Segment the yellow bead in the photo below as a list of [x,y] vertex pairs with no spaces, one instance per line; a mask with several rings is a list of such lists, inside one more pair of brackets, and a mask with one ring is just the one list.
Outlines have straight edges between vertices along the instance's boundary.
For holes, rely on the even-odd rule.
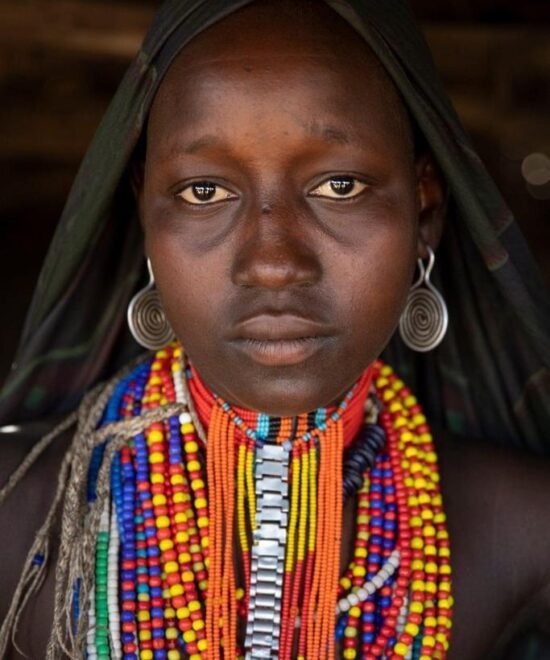
[[178,563],[174,561],[170,561],[165,564],[164,569],[166,574],[171,574],[177,572],[179,569]]
[[351,586],[351,581],[350,579],[346,577],[342,577],[340,580],[340,585],[341,585],[343,589],[348,590]]
[[144,650],[140,651],[139,656],[140,660],[153,660],[154,656],[153,657],[153,652],[150,650]]
[[154,484],[162,484],[165,482],[164,475],[157,473],[153,473],[150,475],[151,483]]
[[413,623],[407,623],[405,627],[405,632],[409,634],[414,637],[419,633],[419,627],[417,624]]
[[418,537],[414,537],[411,541],[411,547],[418,550],[423,548],[424,546],[424,542],[422,538]]
[[159,529],[165,529],[166,527],[170,527],[170,518],[167,517],[169,516],[159,516],[156,520],[156,524]]
[[188,494],[181,492],[175,492],[173,496],[173,502],[176,504],[187,502],[190,498],[189,498]]
[[180,426],[182,434],[190,434],[194,432],[194,427],[192,423],[188,422],[185,423]]
[[414,602],[410,604],[410,608],[409,608],[412,613],[415,613],[422,614],[424,609],[423,604],[418,602]]
[[417,404],[417,400],[415,396],[413,395],[408,395],[404,400],[404,405],[409,408]]
[[162,452],[152,452],[149,457],[149,462],[152,464],[157,464],[163,462],[164,458],[164,456]]
[[426,627],[433,627],[435,628],[437,624],[437,621],[435,617],[431,616],[427,617],[426,616],[424,623]]
[[187,583],[193,582],[194,578],[194,575],[192,571],[184,571],[182,574],[182,582]]
[[200,610],[201,606],[200,602],[197,600],[193,600],[188,603],[188,607],[190,611],[190,612],[194,612]]
[[161,442],[163,441],[164,437],[162,432],[158,430],[151,430],[147,435],[147,440],[152,443]]
[[425,585],[425,589],[428,594],[435,594],[437,591],[437,587],[435,583],[431,582],[426,582]]
[[366,568],[363,566],[357,566],[353,568],[352,575],[355,577],[364,577],[366,573]]
[[173,548],[173,543],[171,539],[162,539],[159,544],[159,546],[160,550],[164,552]]
[[150,620],[150,616],[149,612],[145,611],[138,611],[137,616],[138,621],[142,622]]
[[442,565],[439,570],[440,574],[443,575],[449,575],[451,574],[451,570],[450,566],[446,565]]
[[345,648],[343,652],[343,657],[347,660],[351,660],[355,659],[357,654],[355,649],[351,648]]
[[355,552],[356,557],[361,558],[366,558],[367,556],[367,549],[363,547],[360,547],[356,549]]
[[[435,639],[432,635],[427,635],[423,637],[423,645],[432,648],[435,646]],[[427,622],[426,625],[428,625]]]
[[194,621],[193,622],[192,624],[193,630],[198,631],[204,629],[205,625],[204,621],[198,619]]
[[200,497],[196,499],[195,504],[197,508],[207,508],[208,505],[206,499],[201,497]]
[[411,586],[413,591],[417,591],[424,592],[425,590],[426,585],[424,581],[422,580],[414,580]]
[[181,485],[185,483],[185,480],[183,475],[179,474],[174,474],[170,476],[170,483],[173,485]]
[[199,478],[191,480],[191,486],[193,490],[196,490],[205,488],[205,484],[203,480]]
[[140,630],[138,636],[140,641],[148,641],[151,639],[152,635],[150,630]]
[[205,549],[209,547],[209,537],[202,537],[201,540],[201,547]]
[[198,444],[197,442],[193,440],[189,440],[184,443],[184,447],[186,452],[191,453],[195,453],[199,450]]
[[188,618],[189,618],[190,613],[189,608],[184,606],[177,609],[176,613],[178,620],[184,620]]
[[200,462],[196,460],[193,460],[189,461],[188,466],[187,466],[189,471],[199,471],[201,468]]
[[202,656],[199,654],[192,654],[191,656],[190,654],[189,660],[203,660]]
[[199,516],[198,521],[197,519],[197,524],[200,530],[201,529],[207,527],[209,524],[209,518],[205,516]]
[[173,640],[178,638],[178,629],[173,627],[170,627],[166,629],[166,638],[169,640]]
[[176,535],[175,539],[177,543],[186,544],[189,538],[189,537],[187,532],[183,531],[180,531],[176,533]]
[[424,568],[424,564],[423,560],[419,559],[411,561],[411,569],[414,570],[423,570]]
[[428,574],[437,574],[438,568],[437,564],[434,562],[428,562],[425,567],[425,572]]
[[407,653],[408,649],[407,645],[403,644],[402,642],[398,642],[394,647],[393,651],[396,655],[404,657]]
[[181,656],[180,652],[176,649],[170,649],[172,650],[168,650],[167,656],[168,660],[181,660]]
[[361,617],[361,611],[360,607],[356,606],[352,606],[349,611],[349,615],[352,617],[357,618]]
[[435,528],[431,525],[426,525],[424,528],[423,533],[425,537],[433,537],[437,534]]
[[395,393],[392,391],[388,389],[383,391],[382,399],[386,402],[394,398],[395,397]]
[[198,641],[197,645],[198,649],[202,652],[206,651],[208,647],[208,644],[206,639],[202,639]]
[[416,528],[418,527],[422,527],[422,520],[420,516],[412,516],[410,519],[410,527]]

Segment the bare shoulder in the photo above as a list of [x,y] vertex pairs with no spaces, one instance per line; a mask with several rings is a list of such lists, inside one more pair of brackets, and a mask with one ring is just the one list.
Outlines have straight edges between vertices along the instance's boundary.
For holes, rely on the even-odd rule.
[[[550,458],[537,456],[528,452],[445,435],[436,438],[440,464],[442,492],[447,513],[455,578],[454,586],[456,622],[463,638],[467,630],[479,630],[480,640],[485,634],[485,658],[496,652],[516,633],[530,627],[539,627],[540,619],[550,620]],[[478,657],[473,654],[461,657]]]
[[[43,522],[51,505],[57,483],[57,476],[71,436],[71,432],[66,432],[50,445],[33,465],[0,507],[0,540],[0,556],[0,622],[5,617],[26,558],[36,534]],[[58,420],[23,424],[16,432],[0,433],[0,488],[3,486],[39,440],[53,429]],[[49,617],[44,614],[38,618],[34,612],[35,629],[32,636],[23,635],[25,650],[30,657],[38,657],[33,638],[38,629],[49,626]]]

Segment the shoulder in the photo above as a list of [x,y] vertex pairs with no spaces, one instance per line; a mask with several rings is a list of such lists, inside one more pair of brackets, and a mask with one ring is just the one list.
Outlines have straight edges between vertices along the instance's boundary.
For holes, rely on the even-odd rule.
[[[0,506],[0,539],[10,538],[10,543],[0,543],[0,621],[5,616],[23,568],[24,562],[37,532],[44,521],[51,505],[57,484],[58,473],[72,434],[70,429],[56,438],[40,456]],[[59,420],[46,420],[22,425],[12,432],[0,434],[0,489],[4,486],[16,469],[29,455],[36,443],[53,429]],[[44,615],[35,619],[32,635],[25,635],[25,650],[29,652],[31,657],[40,657],[40,653],[35,653],[34,641],[38,634],[47,639],[47,629],[50,617]]]
[[473,605],[481,618],[484,608],[494,621],[494,638],[505,644],[506,637],[524,628],[539,626],[540,619],[550,620],[550,458],[537,456],[525,451],[501,447],[440,433],[436,439],[439,457],[442,493],[447,514],[453,561],[457,578],[455,585],[457,615]]

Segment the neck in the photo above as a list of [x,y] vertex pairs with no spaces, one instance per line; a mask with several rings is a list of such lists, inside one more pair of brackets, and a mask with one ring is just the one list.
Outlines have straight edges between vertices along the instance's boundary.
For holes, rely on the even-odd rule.
[[364,407],[372,379],[373,367],[369,366],[357,381],[342,398],[338,405],[322,407],[293,416],[283,417],[270,415],[266,413],[230,405],[215,394],[205,385],[197,371],[191,364],[186,367],[186,375],[189,391],[194,403],[199,420],[206,430],[209,427],[214,407],[217,403],[232,414],[239,428],[249,436],[261,442],[277,443],[304,437],[316,429],[322,428],[329,418],[342,418],[344,433],[344,446],[348,446],[356,436],[364,420]]

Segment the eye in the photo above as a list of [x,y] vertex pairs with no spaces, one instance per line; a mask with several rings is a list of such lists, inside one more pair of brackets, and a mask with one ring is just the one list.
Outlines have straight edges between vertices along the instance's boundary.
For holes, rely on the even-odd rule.
[[220,185],[210,181],[198,181],[188,185],[175,195],[188,203],[194,205],[205,205],[236,198],[236,195]]
[[312,196],[323,197],[333,199],[347,199],[356,197],[367,187],[366,183],[360,181],[352,176],[342,175],[340,176],[334,176],[319,185],[308,194]]

